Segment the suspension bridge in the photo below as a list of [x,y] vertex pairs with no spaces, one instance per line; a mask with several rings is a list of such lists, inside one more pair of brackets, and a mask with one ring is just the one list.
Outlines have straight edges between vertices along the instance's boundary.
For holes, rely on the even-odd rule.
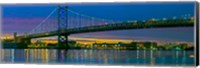
[[72,34],[83,33],[91,32],[106,31],[118,30],[137,29],[142,29],[157,28],[176,27],[192,27],[194,26],[194,22],[193,17],[180,18],[176,18],[174,17],[170,19],[162,18],[164,19],[153,19],[140,21],[134,20],[136,21],[122,21],[110,20],[102,18],[99,18],[80,13],[70,9],[66,6],[63,7],[59,6],[53,10],[52,11],[45,19],[29,32],[23,35],[19,36],[18,36],[16,32],[14,34],[14,38],[15,42],[21,42],[19,43],[29,44],[31,43],[31,39],[36,38],[49,37],[54,36],[58,36],[58,46],[62,46],[62,48],[67,48],[68,36]]

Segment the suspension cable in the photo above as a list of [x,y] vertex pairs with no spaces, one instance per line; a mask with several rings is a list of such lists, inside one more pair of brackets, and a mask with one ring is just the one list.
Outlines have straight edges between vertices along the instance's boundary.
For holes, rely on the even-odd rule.
[[32,29],[30,33],[36,29],[41,25],[53,14],[58,8],[54,8],[51,12],[43,21],[38,24],[40,25],[38,25],[34,28]]

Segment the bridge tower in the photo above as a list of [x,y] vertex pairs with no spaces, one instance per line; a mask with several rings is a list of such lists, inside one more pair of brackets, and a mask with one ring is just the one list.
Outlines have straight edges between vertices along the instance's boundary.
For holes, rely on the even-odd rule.
[[[17,32],[13,32],[15,33],[13,34],[14,40],[15,44],[16,42],[17,48],[27,48],[28,44],[31,44],[31,39],[29,38],[23,38],[17,37]],[[24,36],[27,37],[27,33],[26,32]]]
[[14,32],[13,37],[14,37],[14,41],[16,44],[17,40],[17,32]]
[[68,11],[67,13],[68,7],[66,6],[64,7],[58,6],[58,25],[57,23],[58,27],[58,46],[56,47],[63,49],[67,49],[68,47],[68,34],[62,32],[66,31],[64,30],[67,29],[68,25]]

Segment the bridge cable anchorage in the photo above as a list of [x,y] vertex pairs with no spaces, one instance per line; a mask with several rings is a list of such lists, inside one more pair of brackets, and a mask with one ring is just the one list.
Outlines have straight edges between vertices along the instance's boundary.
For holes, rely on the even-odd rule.
[[40,28],[39,28],[42,24],[46,22],[46,20],[59,8],[54,8],[48,16],[43,20],[42,21],[42,22],[38,24],[35,28],[32,29],[30,33],[29,31],[30,35],[32,33],[35,33],[33,32],[37,30],[38,29],[42,29]]

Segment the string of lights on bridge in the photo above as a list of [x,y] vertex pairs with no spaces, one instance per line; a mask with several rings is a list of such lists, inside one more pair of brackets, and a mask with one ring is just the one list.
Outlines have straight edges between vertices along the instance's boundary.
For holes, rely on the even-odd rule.
[[[67,22],[66,24],[62,24],[62,25],[66,25],[67,23],[67,27],[63,29],[81,28],[79,27],[95,26],[100,25],[111,24],[122,23],[123,21],[112,20],[108,19],[100,18],[92,16],[91,16],[77,12],[70,9],[67,9]],[[58,15],[56,14],[59,14],[55,12],[58,11],[58,7],[56,8],[54,8],[45,19],[34,28],[31,30],[32,31],[27,34],[32,34],[46,32],[58,30]],[[187,15],[181,16],[185,19],[191,16],[190,14],[185,14]],[[176,19],[177,17],[175,16],[171,19]],[[167,18],[163,18],[162,20],[167,20]],[[126,21],[129,22],[133,22],[132,20],[128,20],[130,21]],[[153,20],[160,20],[158,19],[154,19],[153,17]],[[137,20],[134,20],[134,22],[137,22]],[[147,20],[143,20],[144,23]],[[63,22],[65,21],[60,21]]]
[[[101,25],[110,24],[121,23],[121,21],[111,20],[100,18],[95,17],[79,13],[69,9],[67,10],[68,12],[68,28],[67,26],[68,30],[70,28],[76,28],[88,26]],[[48,31],[52,31],[57,30],[58,27],[57,22],[58,22],[57,20],[57,16],[52,17],[54,16],[53,15],[56,11],[59,8],[55,8],[46,18],[33,29],[27,34],[39,33]]]

